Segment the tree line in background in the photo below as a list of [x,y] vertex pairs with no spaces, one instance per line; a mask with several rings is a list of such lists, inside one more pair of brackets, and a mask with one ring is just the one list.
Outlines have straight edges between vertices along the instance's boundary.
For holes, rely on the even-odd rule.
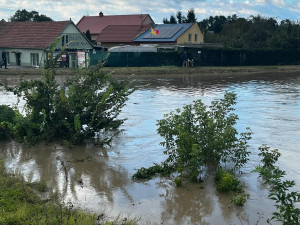
[[40,16],[39,13],[37,11],[33,11],[29,12],[25,9],[21,9],[23,10],[17,10],[13,16],[11,17],[10,18],[11,22],[25,22],[29,21],[34,22],[53,21],[50,17],[46,17],[48,16],[41,14]]
[[281,21],[280,22],[273,18],[266,18],[259,15],[257,16],[251,16],[248,18],[242,18],[235,15],[225,17],[224,15],[216,16],[211,16],[208,18],[198,22],[193,9],[189,9],[186,16],[183,16],[181,11],[177,11],[176,17],[171,14],[170,19],[164,18],[163,21],[164,24],[191,23],[197,22],[201,30],[204,34],[204,42],[209,43],[222,43],[227,48],[250,49],[299,49],[300,43],[300,23],[286,19]]

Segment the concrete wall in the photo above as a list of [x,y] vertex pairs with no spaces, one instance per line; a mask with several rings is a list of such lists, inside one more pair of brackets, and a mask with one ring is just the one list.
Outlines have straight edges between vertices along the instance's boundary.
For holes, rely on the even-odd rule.
[[[203,36],[203,35],[197,23],[194,23],[186,32],[177,39],[177,44],[202,44],[204,39]],[[189,40],[189,36],[191,33],[191,43]],[[195,41],[195,36],[197,33],[197,41]]]

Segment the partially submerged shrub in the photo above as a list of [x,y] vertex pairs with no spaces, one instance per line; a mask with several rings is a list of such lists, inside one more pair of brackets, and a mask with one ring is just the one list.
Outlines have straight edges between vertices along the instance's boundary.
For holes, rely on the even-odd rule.
[[[128,97],[134,90],[131,79],[126,79],[119,81],[115,80],[110,74],[103,73],[100,66],[92,68],[82,68],[77,71],[76,75],[71,78],[62,85],[58,85],[55,78],[56,72],[56,61],[59,57],[59,53],[57,56],[48,59],[46,63],[46,69],[42,70],[41,80],[21,80],[20,84],[13,88],[6,87],[6,90],[11,91],[20,98],[23,98],[26,102],[24,107],[26,114],[23,119],[21,116],[16,122],[15,134],[17,138],[30,144],[34,144],[41,140],[49,141],[53,139],[63,139],[73,144],[77,144],[87,140],[96,140],[96,144],[109,144],[114,136],[118,132],[117,128],[125,121],[117,118]],[[55,43],[50,48],[49,53],[53,53],[55,48]],[[8,113],[6,117],[7,122],[11,120]]]
[[217,190],[221,192],[240,192],[242,191],[242,187],[240,181],[236,178],[235,178],[233,174],[229,173],[229,172],[222,169],[220,169],[216,172],[215,176],[215,180],[217,184]]
[[[182,178],[186,176],[193,181],[198,181],[198,177],[200,176],[207,165],[211,165],[215,167],[228,163],[232,164],[234,170],[240,169],[248,160],[249,151],[247,150],[248,146],[248,142],[251,138],[252,133],[247,127],[247,131],[239,134],[235,126],[239,117],[233,113],[233,106],[236,102],[236,95],[233,93],[226,93],[223,99],[212,101],[211,105],[207,106],[200,100],[196,100],[192,104],[184,106],[183,109],[178,109],[165,115],[163,119],[158,121],[158,133],[165,139],[161,144],[167,149],[163,152],[168,156],[166,160],[163,164],[169,165],[175,169]],[[143,172],[148,171],[144,167]]]
[[234,195],[232,196],[231,201],[233,203],[238,206],[244,206],[244,205],[249,197],[249,194],[241,193],[240,194]]
[[300,202],[300,193],[295,191],[289,190],[295,186],[295,180],[281,180],[286,174],[286,172],[282,170],[275,165],[281,155],[277,149],[269,149],[271,148],[265,145],[258,148],[260,151],[259,156],[262,156],[261,163],[262,161],[262,165],[256,167],[255,171],[259,172],[260,176],[265,179],[265,184],[268,184],[270,189],[268,197],[276,202],[275,206],[278,211],[273,213],[272,219],[282,222],[283,225],[300,225],[300,209],[296,207]]
[[143,167],[137,170],[137,171],[132,177],[132,179],[149,179],[158,174],[161,174],[167,176],[174,172],[174,168],[171,167],[166,164],[155,164],[155,165],[148,168],[145,168]]

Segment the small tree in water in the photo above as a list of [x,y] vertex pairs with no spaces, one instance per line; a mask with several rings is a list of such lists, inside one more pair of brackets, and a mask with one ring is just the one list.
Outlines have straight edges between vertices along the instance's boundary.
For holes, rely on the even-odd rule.
[[[194,104],[184,106],[183,109],[178,109],[174,112],[165,115],[163,119],[158,121],[158,133],[166,140],[160,143],[167,149],[163,152],[169,157],[163,162],[162,167],[167,168],[175,168],[182,179],[183,173],[188,174],[191,180],[197,180],[198,175],[202,173],[201,169],[211,164],[215,167],[219,167],[227,163],[231,163],[234,169],[240,169],[248,160],[249,151],[247,151],[248,146],[248,142],[251,138],[251,133],[248,127],[246,132],[239,134],[235,127],[238,116],[231,112],[234,110],[232,106],[236,103],[236,95],[233,93],[226,93],[224,99],[213,101],[209,107],[205,106],[201,100],[194,101]],[[137,178],[141,170],[138,170],[134,177]],[[141,171],[145,174],[145,168]]]
[[26,101],[26,115],[16,126],[16,134],[18,138],[22,139],[31,144],[33,144],[40,140],[63,139],[74,144],[80,143],[86,140],[97,138],[97,143],[109,143],[119,127],[124,121],[117,118],[128,97],[133,92],[132,81],[126,80],[119,82],[114,79],[109,75],[102,72],[100,66],[93,68],[83,68],[79,69],[76,75],[60,86],[55,82],[56,69],[56,59],[61,56],[52,57],[56,43],[55,41],[50,48],[50,56],[46,64],[46,69],[43,69],[41,80],[25,81],[21,81],[20,85],[10,90],[14,91],[19,97],[23,97]]

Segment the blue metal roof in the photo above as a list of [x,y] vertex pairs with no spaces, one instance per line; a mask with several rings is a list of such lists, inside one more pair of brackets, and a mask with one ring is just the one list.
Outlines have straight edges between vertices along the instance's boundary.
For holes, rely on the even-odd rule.
[[153,29],[158,30],[160,34],[156,35],[151,34],[151,28],[146,31],[137,37],[132,41],[137,42],[175,42],[177,39],[179,37],[188,29],[192,26],[192,23],[183,23],[181,24],[159,24],[154,26]]

